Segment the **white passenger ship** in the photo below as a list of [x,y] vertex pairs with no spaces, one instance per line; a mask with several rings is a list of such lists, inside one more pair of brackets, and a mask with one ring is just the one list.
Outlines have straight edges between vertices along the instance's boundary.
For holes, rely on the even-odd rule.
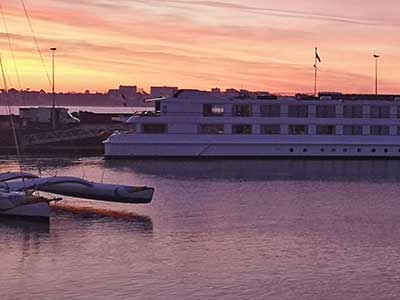
[[115,133],[105,141],[105,158],[140,157],[374,157],[379,158],[400,157],[400,96],[392,95],[355,95],[335,93],[320,93],[318,97],[304,95],[288,96],[280,96],[267,93],[232,92],[209,92],[194,90],[180,90],[172,97],[164,99],[153,99],[156,111],[132,116],[127,122],[130,128],[129,132]]

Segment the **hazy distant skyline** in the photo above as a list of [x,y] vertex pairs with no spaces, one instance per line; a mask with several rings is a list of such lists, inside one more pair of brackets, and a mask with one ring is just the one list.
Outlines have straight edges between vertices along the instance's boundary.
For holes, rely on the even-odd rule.
[[[227,88],[231,87],[276,92],[311,92],[313,88],[313,75],[314,47],[318,46],[322,61],[319,73],[319,90],[374,93],[374,53],[379,54],[379,91],[386,93],[400,93],[400,22],[398,15],[400,4],[394,0],[373,1],[369,0],[250,0],[245,2],[237,0],[202,1],[176,0],[25,0],[49,73],[51,69],[51,58],[50,47],[56,47],[56,85],[58,91],[105,91],[120,84],[135,85],[147,89],[152,85],[166,85],[190,88],[208,89],[214,87]],[[2,4],[16,57],[23,88],[51,90],[38,54],[20,0],[12,0]],[[0,48],[11,80],[10,86],[18,88],[4,27],[1,20]]]

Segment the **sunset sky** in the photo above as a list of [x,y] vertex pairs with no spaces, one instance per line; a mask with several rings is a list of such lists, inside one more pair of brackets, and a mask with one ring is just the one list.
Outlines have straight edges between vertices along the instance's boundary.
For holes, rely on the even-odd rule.
[[[258,90],[287,93],[300,92],[311,92],[313,88],[314,47],[318,46],[322,62],[319,66],[319,90],[370,93],[374,93],[374,53],[381,55],[379,62],[379,90],[383,93],[400,93],[400,4],[398,0],[250,0],[246,1],[232,0],[204,1],[174,0],[25,0],[47,69],[51,74],[51,58],[50,47],[56,47],[56,83],[58,91],[106,91],[121,84],[136,85],[147,90],[152,85],[169,85],[187,88],[209,89],[213,87]],[[21,88],[50,90],[50,85],[43,67],[20,0],[1,1],[21,81]],[[15,71],[3,22],[1,21],[1,52],[13,87],[20,88]]]

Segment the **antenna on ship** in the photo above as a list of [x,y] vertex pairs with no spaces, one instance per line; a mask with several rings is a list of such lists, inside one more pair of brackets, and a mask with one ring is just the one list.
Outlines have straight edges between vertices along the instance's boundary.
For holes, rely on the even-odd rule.
[[318,67],[318,63],[321,63],[321,60],[318,54],[318,49],[319,48],[315,47],[315,55],[314,68],[315,72],[314,77],[314,95],[317,96],[317,79]]
[[373,57],[375,61],[375,95],[378,95],[378,60],[380,56],[376,54],[374,54]]

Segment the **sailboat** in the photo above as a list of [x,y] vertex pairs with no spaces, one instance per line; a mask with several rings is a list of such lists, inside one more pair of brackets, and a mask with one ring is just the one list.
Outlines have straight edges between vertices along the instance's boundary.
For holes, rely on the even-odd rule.
[[0,215],[28,217],[32,217],[49,218],[51,209],[50,203],[56,201],[62,200],[62,198],[47,198],[37,195],[36,192],[41,191],[56,195],[76,197],[87,199],[121,203],[142,204],[151,203],[155,188],[143,186],[136,187],[132,186],[98,183],[92,182],[76,177],[58,176],[60,177],[38,177],[30,173],[14,172],[0,173]]
[[[37,194],[40,192],[50,193],[51,195],[77,197],[79,198],[121,203],[138,203],[142,204],[151,202],[154,194],[154,188],[145,186],[131,186],[111,184],[97,183],[89,181],[76,177],[59,176],[51,177],[39,177],[29,173],[24,173],[20,166],[20,172],[16,172],[0,173],[0,216],[39,217],[49,219],[51,208],[50,204],[55,201],[60,201],[62,198],[53,197],[47,198]],[[13,121],[13,118],[9,103],[7,103],[11,120],[11,125],[14,137],[16,152],[19,164],[20,162],[20,155],[16,131]],[[2,60],[0,55],[0,64],[5,94],[8,91],[6,78]],[[54,95],[54,78],[53,80],[53,97]],[[53,123],[55,121],[53,113]]]

